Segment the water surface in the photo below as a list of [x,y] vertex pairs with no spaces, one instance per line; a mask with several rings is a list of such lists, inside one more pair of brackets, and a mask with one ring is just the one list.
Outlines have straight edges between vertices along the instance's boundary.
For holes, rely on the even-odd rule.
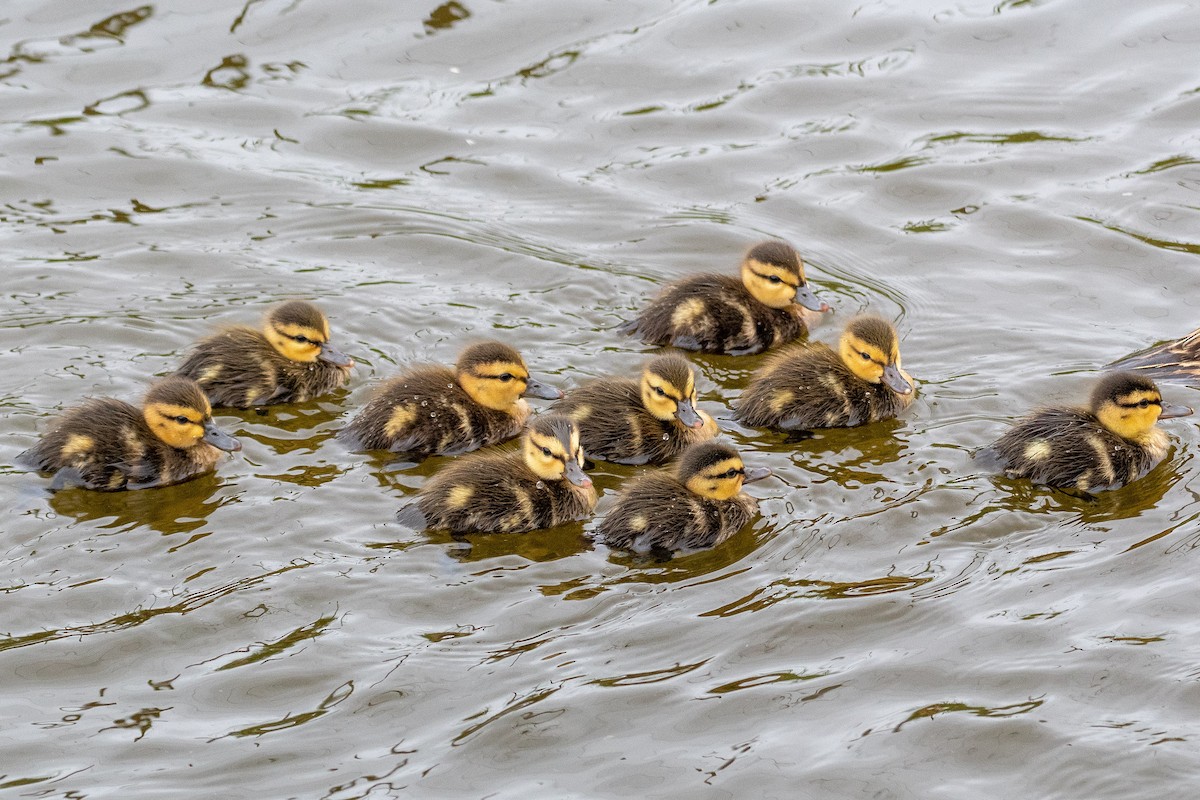
[[[1033,404],[1080,401],[1103,362],[1199,325],[1200,109],[1197,2],[889,2],[465,0],[443,4],[269,0],[145,4],[12,0],[0,11],[0,155],[4,168],[0,474],[0,547],[1,792],[14,797],[771,797],[890,798],[1191,796],[1200,780],[1195,555],[1200,538],[1195,421],[1172,421],[1173,455],[1138,485],[1089,501],[982,474],[969,455]],[[401,528],[391,515],[445,459],[405,466],[343,451],[331,437],[381,380],[418,361],[450,362],[466,340],[493,335],[518,345],[532,368],[566,389],[599,374],[633,374],[651,351],[615,332],[660,285],[694,270],[732,270],[747,245],[771,235],[794,242],[836,315],[815,337],[832,342],[843,320],[865,308],[895,318],[921,396],[900,421],[792,442],[777,434],[731,428],[730,438],[776,477],[753,486],[765,516],[722,547],[661,563],[606,550],[579,527],[463,541]],[[348,389],[304,405],[218,416],[246,447],[213,475],[160,491],[46,494],[46,481],[9,466],[59,410],[97,393],[135,400],[151,377],[172,371],[191,342],[221,323],[250,323],[284,297],[316,298],[330,316],[338,345],[361,361]],[[723,421],[759,359],[702,356],[701,405]],[[630,467],[599,466],[602,514]],[[1196,405],[1194,391],[1170,386],[1168,400]]]

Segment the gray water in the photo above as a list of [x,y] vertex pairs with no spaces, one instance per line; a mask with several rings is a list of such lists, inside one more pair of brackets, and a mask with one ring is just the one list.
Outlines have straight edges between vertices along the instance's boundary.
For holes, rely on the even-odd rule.
[[[282,0],[164,2],[140,7],[82,0],[9,0],[0,9],[0,153],[5,266],[0,313],[0,531],[0,794],[34,798],[304,798],[471,797],[1154,798],[1196,795],[1200,655],[1195,550],[1200,541],[1196,422],[1171,421],[1172,456],[1137,485],[1088,501],[984,474],[969,456],[1032,405],[1081,402],[1102,363],[1199,325],[1200,3],[1058,0],[954,2],[464,0],[448,3]],[[764,517],[720,548],[659,562],[610,551],[586,536],[592,525],[465,540],[401,528],[391,516],[446,459],[404,465],[346,452],[331,438],[383,379],[416,362],[451,362],[465,341],[497,336],[519,347],[533,370],[565,389],[596,375],[633,374],[651,351],[615,332],[663,284],[695,270],[732,271],[747,245],[770,235],[792,241],[836,315],[813,338],[833,342],[844,319],[867,308],[895,319],[920,397],[900,420],[791,443],[775,433],[730,430],[749,463],[776,473],[752,488]],[[313,298],[328,312],[338,346],[360,360],[349,388],[308,404],[217,416],[246,446],[211,475],[172,488],[120,494],[47,491],[47,480],[10,466],[58,411],[94,394],[135,400],[153,376],[171,372],[191,343],[220,324],[254,323],[274,300]],[[722,420],[760,358],[699,357],[701,406]],[[602,515],[615,489],[638,469],[599,465]],[[1167,401],[1200,404],[1194,390],[1166,386]]]

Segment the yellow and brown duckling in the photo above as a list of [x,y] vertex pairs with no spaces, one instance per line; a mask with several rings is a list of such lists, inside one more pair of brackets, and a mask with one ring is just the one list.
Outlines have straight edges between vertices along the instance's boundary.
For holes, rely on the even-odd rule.
[[1112,369],[1132,371],[1154,380],[1172,383],[1179,383],[1200,387],[1200,328],[1185,336],[1130,355],[1108,365]]
[[520,433],[530,412],[524,397],[560,399],[562,392],[531,377],[522,356],[512,347],[492,340],[469,345],[460,355],[453,370],[440,366],[420,366],[387,381],[356,417],[337,437],[355,450],[385,450],[419,456],[460,454],[512,438]]
[[199,340],[176,373],[199,382],[215,406],[246,408],[282,403],[303,402],[333,390],[348,380],[355,361],[331,345],[328,320],[316,306],[306,301],[289,301],[274,307],[267,313],[261,331],[245,326],[234,326]]
[[796,431],[835,427],[851,427],[893,418],[910,405],[913,399],[913,382],[902,368],[896,331],[890,323],[879,317],[860,315],[849,322],[840,338],[838,352],[822,343],[808,343],[792,347],[773,356],[756,374],[738,402],[734,417],[746,425]]
[[802,260],[791,246],[781,241],[766,241],[751,248],[742,261],[739,277],[716,274],[698,274],[666,286],[636,319],[620,328],[624,333],[639,336],[646,344],[675,346],[682,349],[737,355],[753,354],[806,335],[808,328],[803,309],[825,313],[831,308],[816,296],[808,285]]
[[222,451],[240,451],[241,443],[215,426],[208,399],[196,381],[174,375],[151,384],[141,409],[115,398],[93,398],[65,412],[36,446],[18,456],[20,462],[41,471],[56,473],[52,489],[75,485],[97,490],[110,491],[156,487],[181,482],[214,469]]
[[715,546],[737,533],[758,513],[758,501],[741,491],[744,484],[770,476],[771,470],[746,468],[736,449],[724,443],[711,441],[695,444],[686,450],[672,469],[659,470],[632,480],[622,488],[612,508],[596,532],[609,546],[638,552],[688,550]]
[[1156,426],[1157,420],[1191,415],[1191,408],[1165,404],[1157,387],[1149,378],[1129,372],[1118,372],[1106,376],[1093,388],[1088,408],[1049,408],[1036,411],[1020,420],[984,453],[985,458],[994,458],[1009,477],[1029,479],[1038,484],[1087,492],[1095,492],[1118,488],[1141,477],[1165,458],[1170,445],[1166,433]]
[[718,426],[711,416],[696,407],[695,373],[689,361],[676,353],[656,357],[647,363],[639,380],[616,378],[593,381],[570,393],[550,408],[572,418],[580,428],[581,441],[589,457],[624,464],[661,464],[675,457],[691,444],[713,438],[718,432]]
[[583,470],[584,456],[577,426],[566,416],[548,413],[533,419],[524,435],[520,450],[503,453],[480,453],[467,456],[449,465],[431,478],[422,488],[416,503],[401,510],[398,515],[401,520],[414,526],[449,530],[455,533],[488,532],[516,533],[557,526],[589,516],[598,501],[595,489]]

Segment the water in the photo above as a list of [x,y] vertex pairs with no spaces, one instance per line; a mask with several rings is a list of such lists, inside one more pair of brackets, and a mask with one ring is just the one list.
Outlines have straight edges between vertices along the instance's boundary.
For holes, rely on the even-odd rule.
[[[1195,555],[1200,540],[1195,421],[1173,421],[1170,460],[1131,488],[1090,502],[982,474],[969,455],[1032,405],[1081,400],[1099,364],[1196,326],[1200,158],[1197,4],[1044,1],[876,3],[483,1],[431,4],[270,0],[146,4],[12,0],[0,12],[5,274],[0,322],[0,464],[10,465],[56,412],[93,393],[136,399],[151,376],[170,372],[190,343],[220,323],[253,323],[279,297],[312,297],[329,313],[337,346],[361,362],[349,389],[302,406],[218,415],[246,447],[214,474],[174,488],[116,495],[45,491],[46,481],[5,465],[0,481],[2,545],[0,793],[15,797],[775,797],[886,798],[1191,796],[1200,780]],[[758,360],[700,356],[700,406],[719,418],[752,466],[770,466],[776,477],[753,486],[765,516],[722,547],[660,563],[606,550],[578,527],[465,541],[403,529],[392,515],[446,459],[396,464],[343,451],[331,437],[382,379],[417,361],[449,362],[469,338],[497,335],[521,348],[533,372],[566,389],[596,374],[634,374],[649,351],[613,331],[663,283],[693,270],[732,270],[745,246],[768,235],[792,240],[836,315],[816,336],[830,342],[851,313],[868,308],[896,319],[920,397],[900,421],[803,440],[731,427],[728,409]],[[595,475],[603,512],[631,468],[601,465]],[[1169,386],[1167,400],[1197,404],[1194,391]]]

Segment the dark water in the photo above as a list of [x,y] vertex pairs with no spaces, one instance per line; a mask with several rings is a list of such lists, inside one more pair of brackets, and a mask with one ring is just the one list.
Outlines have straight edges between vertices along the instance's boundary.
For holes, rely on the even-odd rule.
[[[107,2],[10,0],[0,8],[3,283],[0,464],[9,465],[57,411],[95,393],[135,399],[151,376],[172,370],[190,343],[220,323],[253,323],[279,297],[316,298],[329,314],[339,346],[361,360],[348,390],[301,406],[219,416],[246,446],[214,474],[174,488],[116,495],[45,491],[46,481],[5,465],[1,479],[0,788],[6,796],[47,798],[724,797],[920,798],[1194,796],[1199,780],[1200,623],[1195,576],[1200,538],[1196,422],[1173,421],[1173,456],[1139,484],[1090,502],[983,475],[969,454],[1033,404],[1081,400],[1099,364],[1199,325],[1200,3],[1053,0],[989,3],[685,2],[261,0],[117,6]],[[793,241],[837,315],[816,337],[830,341],[851,313],[868,308],[897,319],[906,368],[920,381],[920,397],[900,421],[789,443],[776,434],[734,430],[730,438],[777,477],[754,486],[765,516],[721,548],[661,563],[611,552],[587,539],[585,526],[462,542],[400,528],[391,514],[444,460],[397,466],[345,452],[330,438],[381,379],[418,360],[449,362],[471,337],[500,336],[522,349],[531,367],[567,389],[592,375],[634,373],[648,351],[612,330],[662,284],[692,270],[732,270],[745,246],[768,235]],[[701,406],[722,419],[758,360],[702,356]],[[636,470],[602,465],[596,479],[603,499]],[[1169,387],[1168,401],[1200,403],[1191,389]]]

